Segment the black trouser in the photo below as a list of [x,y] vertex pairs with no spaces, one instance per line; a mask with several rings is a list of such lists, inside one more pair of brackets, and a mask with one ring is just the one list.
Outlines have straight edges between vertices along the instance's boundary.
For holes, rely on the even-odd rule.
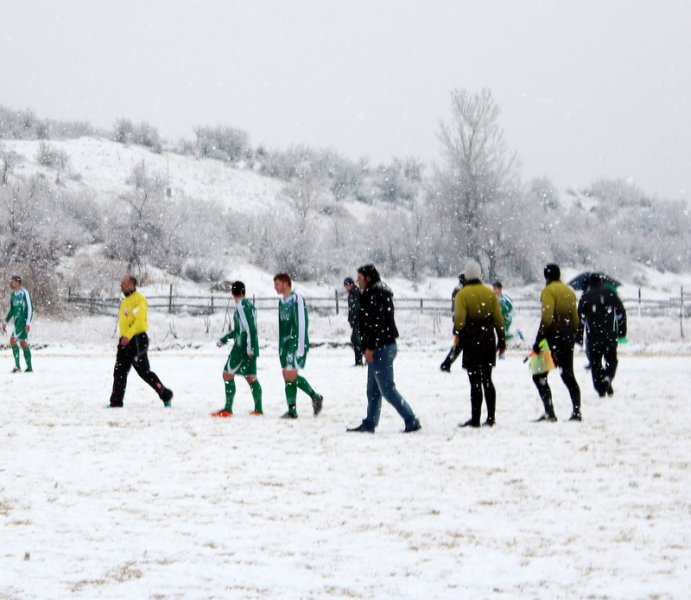
[[[580,389],[574,374],[573,365],[573,343],[559,346],[550,344],[552,356],[556,366],[561,370],[561,377],[569,392],[572,403],[574,414],[580,414],[580,406],[581,402],[580,393]],[[533,375],[533,380],[537,388],[545,409],[545,412],[548,416],[555,417],[552,399],[551,390],[549,386],[547,374]]]
[[593,344],[588,344],[591,367],[591,373],[594,387],[597,393],[602,396],[607,392],[609,387],[615,376],[618,364],[617,351],[617,340],[609,342]]
[[361,346],[361,338],[359,328],[355,327],[352,331],[350,340],[354,351],[355,359],[355,364],[363,364],[363,356]]
[[119,345],[117,350],[112,393],[110,401],[111,406],[122,406],[126,389],[129,370],[133,367],[139,376],[156,391],[160,398],[165,388],[156,374],[151,371],[147,354],[148,348],[148,337],[146,333],[135,335],[126,346]]
[[471,408],[471,420],[474,425],[479,425],[481,416],[483,393],[487,407],[487,420],[494,423],[495,418],[496,392],[492,380],[492,364],[488,364],[467,371],[470,384]]

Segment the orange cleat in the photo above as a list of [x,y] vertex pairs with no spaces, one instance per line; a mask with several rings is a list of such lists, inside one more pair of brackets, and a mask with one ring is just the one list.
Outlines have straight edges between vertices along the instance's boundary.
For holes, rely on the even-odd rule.
[[216,412],[212,412],[210,416],[220,418],[225,418],[232,417],[233,413],[224,409],[223,409]]

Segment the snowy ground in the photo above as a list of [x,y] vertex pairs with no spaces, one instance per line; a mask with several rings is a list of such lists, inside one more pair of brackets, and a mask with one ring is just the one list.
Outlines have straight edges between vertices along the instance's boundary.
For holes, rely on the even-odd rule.
[[[450,375],[438,371],[446,345],[402,344],[396,364],[398,387],[419,415],[424,429],[413,435],[401,435],[402,423],[386,403],[376,435],[344,433],[365,415],[365,371],[352,367],[350,350],[323,345],[311,350],[305,375],[326,398],[323,414],[312,418],[308,398],[299,395],[300,418],[292,423],[277,419],[285,409],[276,350],[267,342],[259,362],[266,416],[250,418],[251,398],[247,386],[239,380],[234,419],[217,421],[207,414],[224,403],[220,373],[226,353],[201,336],[199,347],[150,353],[153,369],[175,390],[174,407],[168,411],[133,373],[123,411],[106,411],[113,363],[112,320],[84,321],[70,325],[36,324],[36,339],[48,344],[35,352],[35,373],[12,375],[10,352],[0,354],[0,598],[483,598],[686,598],[691,587],[691,484],[689,479],[691,358],[685,346],[652,353],[624,347],[614,399],[597,399],[579,354],[577,373],[583,392],[583,424],[568,423],[569,399],[557,376],[551,375],[559,423],[532,424],[542,410],[518,349],[495,369],[498,398],[497,428],[467,431],[456,426],[469,417],[467,377],[458,364]],[[161,340],[163,326],[155,316],[152,334]],[[416,329],[402,317],[405,335]],[[327,326],[315,320],[317,338]]]

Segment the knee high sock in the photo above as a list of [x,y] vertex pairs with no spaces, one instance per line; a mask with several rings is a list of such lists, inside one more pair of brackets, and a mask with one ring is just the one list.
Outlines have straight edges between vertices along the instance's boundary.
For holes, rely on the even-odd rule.
[[16,343],[13,347],[12,345],[12,351],[14,358],[16,368],[19,369],[20,367],[20,354],[19,347]]
[[28,345],[27,347],[23,348],[23,353],[25,360],[27,368],[27,370],[32,370],[32,360],[30,348]]
[[307,394],[311,398],[315,398],[317,395],[315,391],[304,377],[298,376],[295,382],[298,388]]
[[236,391],[236,385],[234,379],[232,380],[224,380],[225,388],[225,393],[226,399],[225,410],[232,413],[233,402]]
[[290,414],[296,414],[297,383],[295,381],[291,382],[285,382],[285,391],[286,399],[288,407]]
[[250,384],[250,386],[254,402],[255,411],[259,413],[263,413],[262,404],[262,389],[260,384],[258,380],[256,380]]

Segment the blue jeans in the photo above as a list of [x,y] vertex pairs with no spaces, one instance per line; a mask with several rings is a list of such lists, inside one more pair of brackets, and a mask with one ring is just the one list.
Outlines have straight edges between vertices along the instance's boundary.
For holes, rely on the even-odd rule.
[[382,396],[392,405],[403,419],[406,425],[414,425],[417,420],[411,408],[395,387],[393,362],[397,354],[397,345],[395,343],[374,350],[373,362],[368,364],[367,395],[368,401],[367,416],[363,423],[367,428],[375,429],[379,423],[382,401]]

